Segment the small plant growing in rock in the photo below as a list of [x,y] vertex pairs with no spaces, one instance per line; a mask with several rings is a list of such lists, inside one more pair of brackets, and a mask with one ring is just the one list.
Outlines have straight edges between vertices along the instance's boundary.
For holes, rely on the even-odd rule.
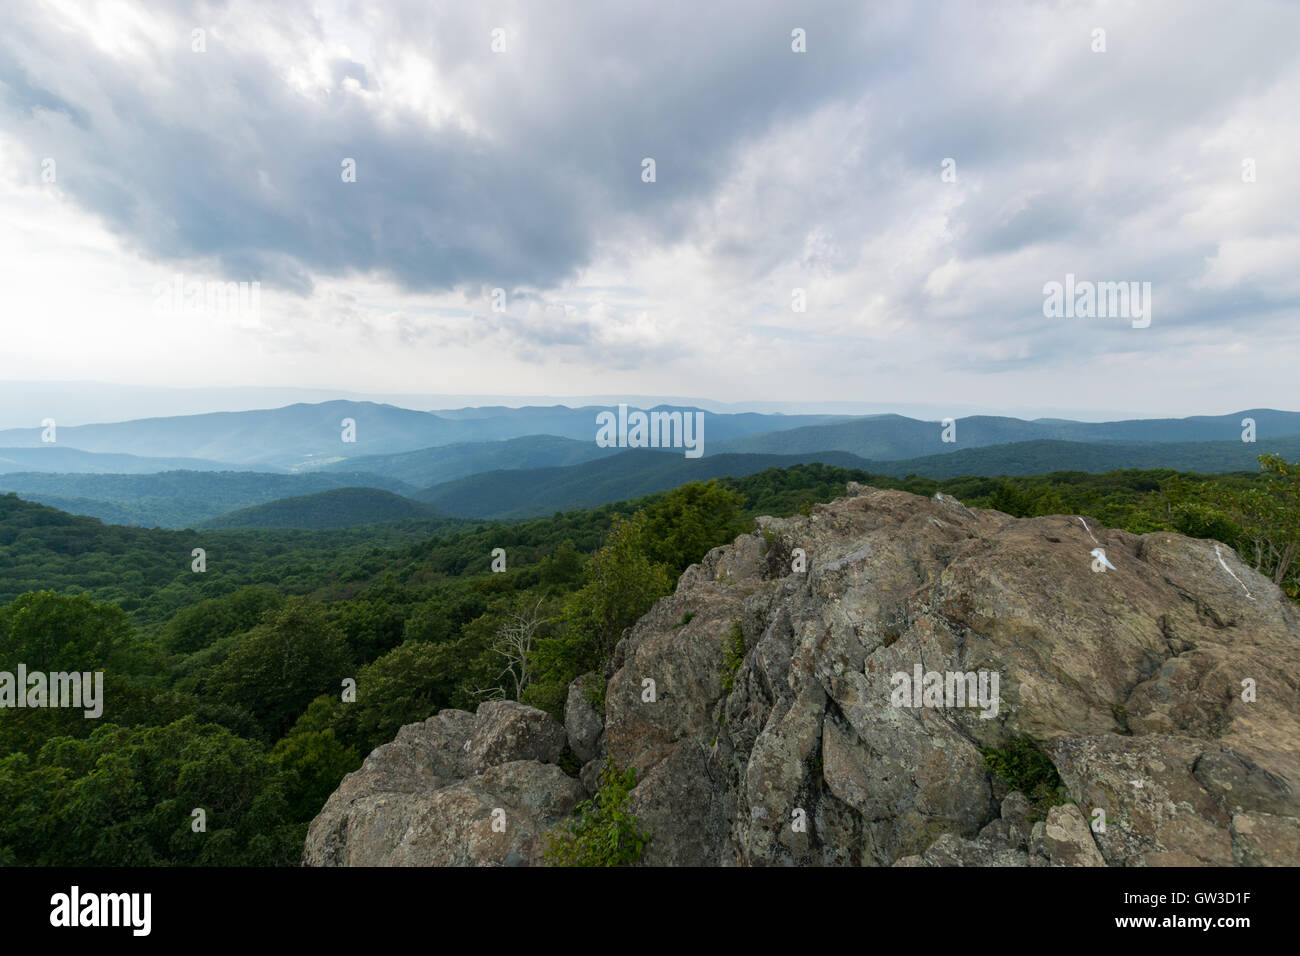
[[787,576],[791,571],[791,562],[793,550],[790,542],[770,529],[765,529],[763,533],[765,544],[765,578],[776,579]]
[[1048,756],[1030,736],[1021,735],[1012,739],[1005,748],[981,748],[985,766],[1012,788],[1025,794],[1031,805],[1028,821],[1033,822],[1045,819],[1050,808],[1069,801],[1057,769]]
[[581,760],[575,755],[567,741],[556,763],[565,774],[572,778],[578,779],[582,765]]
[[1131,730],[1128,723],[1128,716],[1126,708],[1121,704],[1112,704],[1111,709],[1117,725],[1122,734],[1131,734]]
[[586,682],[583,691],[587,700],[598,713],[604,714],[607,685],[602,676],[598,674]]
[[725,694],[730,694],[733,688],[736,675],[744,659],[747,649],[744,638],[743,627],[739,619],[733,619],[724,648],[724,652],[722,672],[722,686]]
[[601,784],[593,799],[577,804],[574,816],[547,835],[549,845],[545,855],[546,864],[553,866],[623,866],[635,864],[639,861],[648,837],[638,829],[638,819],[629,811],[630,792],[636,784],[634,767],[618,771],[612,760],[608,760],[601,774]]

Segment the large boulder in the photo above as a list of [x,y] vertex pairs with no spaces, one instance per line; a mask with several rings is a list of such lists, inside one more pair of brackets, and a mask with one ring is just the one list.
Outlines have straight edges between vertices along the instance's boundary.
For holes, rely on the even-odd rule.
[[539,864],[548,845],[543,834],[565,818],[584,795],[582,785],[555,765],[564,745],[564,729],[545,712],[513,702],[487,702],[475,713],[446,709],[423,722],[401,727],[395,740],[372,751],[360,769],[346,777],[309,828],[303,855],[303,865],[506,866]]

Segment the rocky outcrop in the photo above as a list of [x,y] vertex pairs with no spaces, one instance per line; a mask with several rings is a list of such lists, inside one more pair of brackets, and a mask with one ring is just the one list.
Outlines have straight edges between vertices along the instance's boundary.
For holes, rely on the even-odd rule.
[[[711,552],[623,636],[605,675],[604,715],[592,712],[586,685],[571,687],[565,714],[570,748],[588,763],[581,774],[589,789],[605,756],[638,772],[631,806],[648,836],[643,862],[662,865],[1265,865],[1300,864],[1300,615],[1278,588],[1216,544],[1168,533],[1135,535],[1072,516],[1019,519],[960,503],[850,485],[849,495],[797,518],[758,518],[755,532]],[[514,746],[483,747],[475,766],[445,762],[451,742],[473,740],[479,717],[452,712],[408,728],[346,781],[311,827],[307,862],[400,862],[536,860],[534,844],[473,845],[457,811],[481,821],[483,807],[513,801],[532,834],[583,790],[546,761],[560,739],[533,715],[530,733],[548,741],[519,757],[539,779],[490,780],[489,763],[505,772]],[[1064,803],[1045,810],[989,773],[982,752],[1027,736],[1038,742],[1061,776]],[[544,795],[528,803],[518,788],[536,785]]]
[[347,776],[310,826],[303,853],[303,865],[527,865],[540,863],[546,847],[544,833],[567,816],[585,792],[555,764],[565,744],[564,729],[545,712],[513,702],[488,702],[474,714],[450,709],[400,730],[395,740],[373,751],[359,770]]
[[[616,651],[606,697],[605,745],[615,762],[638,769],[633,806],[651,837],[644,858],[650,864],[886,865],[911,858],[944,863],[1110,865],[1297,863],[1300,765],[1300,615],[1280,590],[1221,548],[1226,572],[1212,543],[1166,533],[1137,536],[1072,516],[1023,519],[898,492],[850,487],[850,495],[795,519],[759,519],[757,532],[712,552],[624,636]],[[981,748],[1001,748],[1022,734],[1042,742],[1073,802],[1027,828],[1024,811],[1006,820]],[[899,706],[900,676],[919,670],[998,678],[995,706]],[[748,647],[729,694],[723,692],[724,646],[738,621]],[[1115,570],[1096,562],[1099,548]]]

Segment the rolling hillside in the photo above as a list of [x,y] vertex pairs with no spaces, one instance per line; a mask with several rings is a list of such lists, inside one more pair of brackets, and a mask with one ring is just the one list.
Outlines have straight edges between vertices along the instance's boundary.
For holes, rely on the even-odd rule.
[[108,474],[148,474],[173,470],[210,471],[255,470],[254,465],[241,466],[223,462],[198,458],[152,457],[106,452],[91,452],[52,443],[26,447],[0,448],[0,475],[27,472]]
[[686,482],[724,476],[741,477],[764,469],[814,461],[899,478],[911,475],[939,479],[964,476],[1037,475],[1065,471],[1097,473],[1136,468],[1167,468],[1201,473],[1258,472],[1257,456],[1265,451],[1279,453],[1290,459],[1300,458],[1300,434],[1251,444],[1239,441],[1179,443],[1093,443],[1040,440],[961,450],[945,454],[888,461],[863,459],[842,451],[820,451],[789,455],[720,454],[692,460],[661,452],[632,451],[570,467],[493,471],[447,482],[417,493],[413,497],[461,516],[499,519],[548,515],[556,511],[590,507],[670,489]]
[[1093,443],[1040,440],[960,450],[949,454],[927,456],[897,461],[871,461],[862,466],[877,474],[904,477],[910,474],[939,479],[967,476],[1028,476],[1063,471],[1102,473],[1116,470],[1166,468],[1209,474],[1239,471],[1259,471],[1257,456],[1265,452],[1279,453],[1291,461],[1300,456],[1300,434],[1249,444],[1240,441],[1142,444],[1134,443]]
[[182,470],[140,475],[19,473],[0,476],[0,492],[15,492],[25,499],[49,505],[74,514],[96,517],[109,523],[171,528],[192,527],[205,520],[236,510],[292,496],[298,496],[336,488],[365,486],[402,494],[416,489],[397,479],[351,472],[297,475],[250,472],[219,472]]
[[1255,419],[1258,440],[1300,434],[1300,413],[1257,409],[1224,415],[1095,423],[1052,420],[1028,420],[980,415],[956,420],[956,443],[942,442],[942,425],[895,415],[885,415],[803,427],[772,434],[761,434],[707,444],[705,454],[746,453],[803,454],[819,450],[839,450],[877,461],[954,454],[966,449],[1030,441],[1179,443],[1240,441],[1243,417]]
[[392,455],[363,456],[329,464],[321,468],[321,472],[356,471],[391,477],[417,487],[427,487],[473,474],[500,469],[525,469],[571,465],[616,454],[618,449],[598,447],[592,440],[583,441],[550,435],[533,435],[499,441],[459,443]]
[[497,519],[534,517],[634,498],[673,488],[686,483],[724,476],[742,477],[769,468],[777,468],[814,461],[850,468],[861,468],[865,463],[851,455],[835,452],[810,455],[723,455],[693,459],[667,452],[635,450],[573,466],[522,470],[493,471],[437,485],[413,496],[459,516]]
[[415,519],[430,520],[446,518],[446,513],[433,506],[375,488],[339,488],[307,495],[284,498],[264,504],[235,511],[201,523],[199,527],[205,529],[288,528],[310,530],[339,528]]

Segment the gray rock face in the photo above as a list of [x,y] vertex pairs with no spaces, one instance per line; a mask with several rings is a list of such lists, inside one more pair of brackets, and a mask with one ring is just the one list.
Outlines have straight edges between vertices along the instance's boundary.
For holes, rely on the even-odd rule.
[[604,717],[590,701],[590,687],[602,680],[597,674],[586,674],[574,680],[568,690],[564,713],[565,729],[571,749],[584,764],[597,758],[600,750],[600,738],[604,728]]
[[564,731],[547,713],[513,702],[488,702],[474,714],[452,709],[401,729],[394,741],[373,750],[359,770],[347,776],[310,826],[303,853],[303,865],[506,866],[538,864],[547,846],[543,834],[566,816],[584,795],[583,787],[554,764],[564,746]]
[[554,763],[562,752],[565,741],[564,729],[545,712],[514,701],[491,701],[479,705],[472,731],[464,746],[463,768],[467,774],[481,773],[491,767],[511,761],[526,760]]
[[[570,687],[564,730],[592,783],[605,755],[638,771],[631,805],[649,839],[642,860],[651,865],[1298,865],[1300,856],[1300,614],[1278,588],[1223,549],[1226,573],[1212,543],[1168,533],[1134,535],[1068,516],[1021,519],[940,499],[851,485],[849,496],[790,519],[758,518],[755,532],[711,552],[622,637],[607,670],[604,715],[592,711],[581,688]],[[449,711],[404,730],[344,782],[310,830],[305,862],[535,862],[540,828],[567,812],[584,788],[552,767],[565,735],[546,715],[518,705],[484,705],[477,716]],[[1028,800],[985,769],[981,748],[1003,748],[1021,734],[1034,738],[1056,766],[1070,801],[1037,819]],[[508,838],[481,828],[487,806],[508,806],[519,822]],[[738,628],[744,643],[743,661],[731,672],[726,662]],[[1096,548],[1103,548],[1113,569],[1093,570]]]
[[1043,832],[1043,851],[1054,866],[1106,866],[1105,862],[1094,841],[1088,825],[1076,805],[1053,806],[1049,812]]
[[[1065,516],[1026,519],[966,508],[959,502],[858,487],[853,495],[790,519],[757,519],[758,531],[711,553],[624,635],[615,652],[606,698],[605,746],[616,763],[637,768],[633,806],[650,837],[643,860],[650,864],[743,865],[1115,865],[1299,863],[1300,689],[1288,676],[1300,672],[1300,615],[1279,589],[1224,551],[1237,580],[1223,571],[1211,543],[1162,532],[1141,537]],[[1073,801],[1032,826],[1024,796],[995,788],[979,748],[1002,747],[1022,733],[1043,743]],[[990,706],[899,706],[893,696],[917,669],[940,673],[940,703],[947,703],[943,674],[985,674]],[[745,636],[746,656],[724,693],[724,648],[737,621]],[[805,554],[806,574],[765,557]],[[1095,572],[1090,551],[1101,546],[1116,569]],[[1089,829],[1096,809],[1104,811],[1105,833]],[[1258,685],[1254,703],[1242,699],[1245,679]]]

